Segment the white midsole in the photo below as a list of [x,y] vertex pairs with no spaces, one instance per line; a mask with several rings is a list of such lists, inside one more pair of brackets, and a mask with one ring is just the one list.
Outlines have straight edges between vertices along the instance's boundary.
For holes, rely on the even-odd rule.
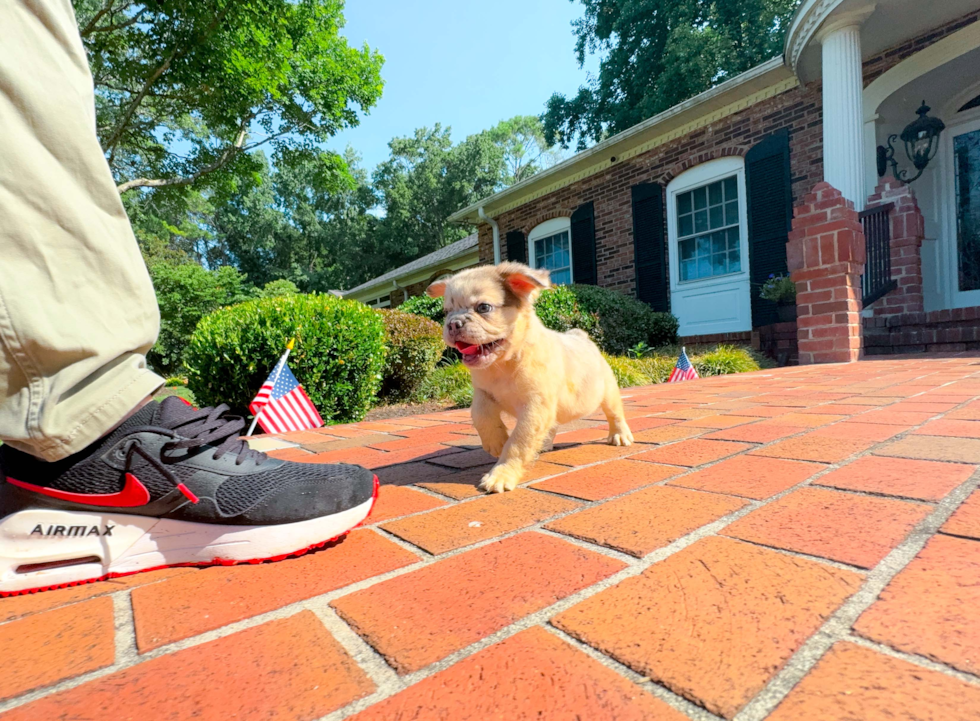
[[[221,561],[236,562],[270,558],[299,551],[339,536],[356,526],[368,516],[374,502],[373,498],[357,506],[336,514],[294,523],[269,526],[235,526],[199,523],[134,515],[39,509],[25,510],[0,519],[0,593],[54,586],[97,578],[110,574],[125,574],[163,566]],[[93,557],[100,560],[24,572],[23,566],[64,562]]]

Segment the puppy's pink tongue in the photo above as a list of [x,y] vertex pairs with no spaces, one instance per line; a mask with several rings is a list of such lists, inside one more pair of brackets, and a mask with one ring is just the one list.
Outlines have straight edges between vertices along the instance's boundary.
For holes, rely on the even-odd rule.
[[456,345],[457,349],[464,355],[474,355],[479,353],[480,346],[476,345],[470,345],[460,341]]

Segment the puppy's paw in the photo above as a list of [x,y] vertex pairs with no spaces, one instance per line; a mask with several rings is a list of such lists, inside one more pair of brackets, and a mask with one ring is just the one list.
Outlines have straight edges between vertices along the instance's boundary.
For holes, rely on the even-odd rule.
[[480,484],[480,488],[489,493],[500,493],[514,490],[520,480],[519,474],[515,474],[500,467],[495,467],[483,477]]
[[633,444],[634,438],[629,428],[625,426],[617,429],[611,430],[607,440],[607,444],[615,446],[629,446]]
[[483,449],[492,456],[499,458],[502,453],[505,444],[507,440],[507,436],[505,434],[504,436],[485,439],[481,439]]

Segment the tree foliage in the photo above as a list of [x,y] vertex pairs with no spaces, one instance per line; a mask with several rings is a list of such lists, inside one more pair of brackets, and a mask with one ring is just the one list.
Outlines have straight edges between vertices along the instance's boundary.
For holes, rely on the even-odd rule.
[[318,144],[345,128],[358,124],[358,112],[371,108],[381,95],[381,56],[369,48],[350,48],[341,33],[343,0],[73,0],[81,34],[88,54],[96,91],[98,135],[121,192],[134,187],[188,186],[206,178],[210,185],[219,186],[256,170],[252,149],[268,144],[277,164],[321,155]]
[[599,75],[571,98],[555,93],[548,101],[545,116],[545,138],[566,148],[575,141],[580,148],[626,129],[781,53],[784,34],[798,0],[582,0],[586,14],[574,23],[577,58],[581,66],[588,54],[602,53]]

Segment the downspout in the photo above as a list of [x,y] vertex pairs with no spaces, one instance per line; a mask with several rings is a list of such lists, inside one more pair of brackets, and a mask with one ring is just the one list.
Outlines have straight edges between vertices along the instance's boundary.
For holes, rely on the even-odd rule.
[[494,264],[499,265],[501,261],[500,238],[499,231],[499,227],[496,221],[492,218],[486,215],[482,206],[478,207],[478,214],[481,220],[483,220],[490,224],[492,229],[494,260]]

